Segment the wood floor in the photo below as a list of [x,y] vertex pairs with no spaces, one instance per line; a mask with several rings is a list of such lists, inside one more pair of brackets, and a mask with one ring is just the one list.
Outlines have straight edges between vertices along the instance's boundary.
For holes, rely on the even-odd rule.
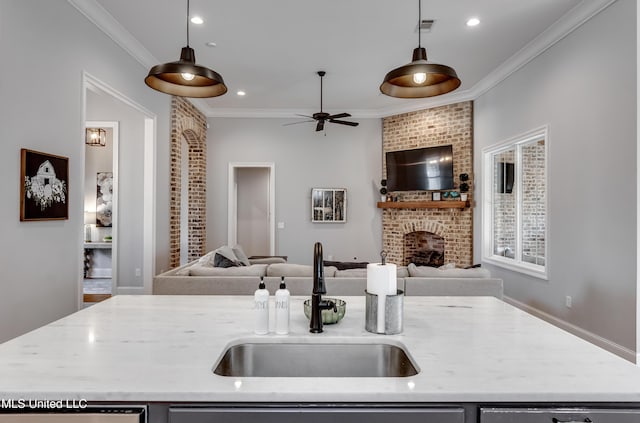
[[112,279],[108,278],[91,278],[87,279],[84,279],[83,288],[83,301],[85,304],[90,303],[95,303],[103,301],[111,297],[112,283]]

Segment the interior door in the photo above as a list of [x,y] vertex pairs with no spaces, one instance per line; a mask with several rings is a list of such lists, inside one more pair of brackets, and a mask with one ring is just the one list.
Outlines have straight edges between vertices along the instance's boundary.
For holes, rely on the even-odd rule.
[[237,197],[237,241],[249,256],[256,255],[270,255],[270,169],[263,167],[242,167],[236,169]]

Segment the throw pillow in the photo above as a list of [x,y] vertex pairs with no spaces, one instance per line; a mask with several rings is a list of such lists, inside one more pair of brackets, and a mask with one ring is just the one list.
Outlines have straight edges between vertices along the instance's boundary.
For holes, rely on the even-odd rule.
[[198,264],[211,267],[217,267],[215,263],[215,259],[216,253],[220,255],[235,263],[238,262],[238,258],[235,255],[231,247],[227,246],[221,246],[202,257],[198,260]]
[[238,244],[236,244],[232,249],[233,252],[237,259],[241,264],[245,266],[249,266],[251,264],[247,256],[242,247]]
[[214,266],[212,267],[221,268],[236,267],[240,266],[239,262],[231,260],[228,258],[219,253],[216,253],[214,257]]

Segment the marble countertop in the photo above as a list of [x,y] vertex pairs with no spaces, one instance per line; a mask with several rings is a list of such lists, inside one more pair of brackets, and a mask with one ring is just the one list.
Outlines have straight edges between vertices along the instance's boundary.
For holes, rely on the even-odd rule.
[[[310,334],[302,309],[303,297],[292,297],[291,330],[290,335],[253,335],[252,296],[129,296],[119,295],[0,345],[0,399],[85,399],[90,401],[199,402],[519,402],[590,402],[595,401],[640,402],[640,368],[585,341],[492,297],[405,297],[403,334],[389,336],[372,334],[364,330],[364,297],[343,297],[347,302],[346,316],[339,324],[326,326],[323,334]],[[228,344],[238,340],[276,341],[283,338],[304,342],[344,342],[384,340],[404,344],[421,371],[415,376],[400,378],[243,378],[217,376],[211,369]]]

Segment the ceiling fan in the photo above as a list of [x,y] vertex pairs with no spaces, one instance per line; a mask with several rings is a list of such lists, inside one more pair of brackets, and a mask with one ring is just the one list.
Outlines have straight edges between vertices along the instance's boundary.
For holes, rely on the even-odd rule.
[[331,115],[323,111],[323,78],[327,72],[323,71],[318,71],[317,73],[320,77],[320,112],[315,113],[311,116],[305,115],[298,115],[310,118],[312,120],[308,120],[301,122],[297,122],[286,124],[284,126],[302,123],[317,121],[316,131],[323,131],[325,122],[334,123],[356,127],[360,123],[341,120],[338,119],[352,116],[348,113],[342,113]]

